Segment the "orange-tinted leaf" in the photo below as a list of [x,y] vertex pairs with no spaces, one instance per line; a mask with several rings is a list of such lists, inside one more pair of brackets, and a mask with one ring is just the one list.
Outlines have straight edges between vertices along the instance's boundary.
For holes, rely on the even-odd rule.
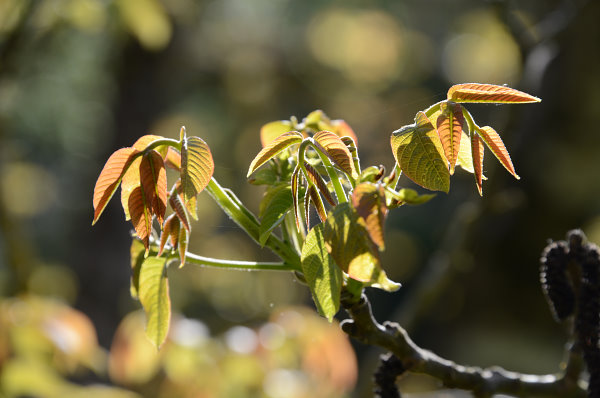
[[541,102],[539,98],[509,87],[489,84],[468,83],[464,84],[458,84],[451,87],[448,92],[447,97],[451,101],[464,103],[468,102],[483,103],[526,103]]
[[179,237],[179,232],[181,224],[177,216],[174,212],[165,220],[163,230],[161,234],[160,242],[159,247],[158,256],[161,256],[164,250],[167,240],[170,238],[172,248],[177,248],[177,245]]
[[121,201],[125,216],[126,221],[131,219],[129,211],[129,197],[133,191],[141,185],[140,168],[142,161],[142,157],[140,156],[134,160],[129,168],[123,177],[121,185]]
[[297,165],[292,174],[291,179],[291,185],[293,202],[294,214],[295,218],[296,226],[299,231],[301,230],[301,225],[299,211],[298,206],[299,184],[300,172],[299,174],[300,169]]
[[263,125],[260,131],[260,135],[262,146],[265,147],[281,135],[293,130],[293,124],[288,120],[283,120],[281,121],[274,121]]
[[483,127],[479,128],[475,131],[482,139],[488,147],[494,154],[501,163],[516,179],[521,179],[516,173],[509,154],[497,132],[492,128],[488,126]]
[[143,155],[140,167],[140,181],[143,188],[143,191],[146,196],[146,202],[151,210],[151,214],[155,215],[160,225],[162,226],[166,209],[167,195],[167,189],[166,172],[163,160],[161,156],[158,152],[151,150]]
[[357,142],[357,137],[355,133],[351,127],[343,120],[340,119],[331,121],[334,131],[339,137],[350,137],[356,144]]
[[187,213],[179,196],[175,193],[169,196],[169,203],[171,207],[174,211],[177,216],[180,220],[186,230],[191,231],[190,222]]
[[185,264],[185,260],[187,252],[187,249],[189,241],[189,235],[188,231],[184,228],[180,228],[178,242],[178,246],[180,258],[181,263],[180,264],[179,268],[183,267]]
[[474,173],[479,194],[482,195],[482,185],[483,167],[484,147],[484,143],[479,134],[473,133],[471,137],[471,150],[473,158],[473,165]]
[[162,139],[165,137],[154,135],[145,135],[141,137],[131,146],[139,151],[144,151],[148,146],[148,145],[157,140]]
[[113,153],[109,158],[99,176],[94,189],[93,201],[94,217],[92,225],[95,224],[119,185],[125,173],[139,152],[133,148],[122,148]]
[[384,250],[385,246],[383,233],[385,220],[388,210],[385,204],[385,193],[382,185],[378,186],[370,183],[361,183],[355,187],[352,196],[351,201],[359,216],[365,220],[365,225],[371,239],[379,248],[379,250]]
[[280,152],[292,145],[302,142],[303,138],[302,134],[296,131],[290,131],[279,136],[264,147],[256,156],[251,163],[247,174],[247,178],[258,168],[278,154]]
[[310,186],[307,191],[304,198],[304,210],[305,222],[308,230],[309,228],[310,230],[310,205],[312,194],[312,192],[316,190],[314,186]]
[[319,173],[309,164],[305,161],[304,165],[307,172],[307,177],[318,189],[323,195],[327,201],[330,205],[335,206],[335,201],[333,197],[327,187],[327,185]]
[[181,156],[179,152],[175,149],[169,146],[165,157],[164,158],[165,166],[166,166],[177,171],[180,171],[181,165]]
[[137,235],[143,243],[147,254],[149,249],[149,238],[151,230],[151,215],[148,207],[145,201],[145,197],[142,186],[138,186],[130,193],[128,200],[128,207],[131,220]]
[[423,112],[419,112],[415,119],[415,124],[405,126],[393,132],[391,138],[391,145],[396,161],[404,175],[416,183],[427,189],[448,192],[450,184],[450,177],[447,163],[439,137],[435,128]]
[[329,131],[320,131],[313,136],[313,138],[318,147],[343,171],[350,175],[354,178],[358,178],[351,155],[348,149],[341,139],[336,134]]
[[309,189],[308,194],[309,196],[310,194],[311,201],[315,207],[318,215],[322,223],[323,222],[324,222],[327,216],[325,208],[323,202],[319,193],[314,187],[310,187],[314,189]]
[[208,184],[214,172],[214,163],[210,149],[206,143],[199,137],[186,137],[182,143],[181,160],[181,186],[185,204],[193,218],[197,220],[196,205],[196,195],[202,191]]
[[462,135],[462,126],[464,122],[464,118],[462,114],[462,107],[458,104],[446,101],[441,104],[442,111],[437,120],[437,132],[444,151],[445,156],[449,163],[449,169],[451,176],[453,173],[460,149],[460,143]]

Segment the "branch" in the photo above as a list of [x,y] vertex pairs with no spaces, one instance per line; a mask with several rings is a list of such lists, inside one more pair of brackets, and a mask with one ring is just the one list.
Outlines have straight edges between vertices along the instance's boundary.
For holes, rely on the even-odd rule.
[[391,322],[386,322],[382,326],[373,317],[370,304],[365,294],[357,301],[353,301],[351,297],[343,295],[341,303],[352,319],[343,320],[341,326],[345,332],[362,343],[378,346],[390,351],[397,356],[407,371],[426,374],[440,380],[445,387],[462,389],[471,391],[479,396],[486,397],[501,393],[520,396],[561,397],[565,398],[586,397],[586,386],[571,373],[565,374],[530,375],[505,370],[499,367],[488,368],[470,367],[457,364],[420,347],[413,342],[405,330],[398,324]]

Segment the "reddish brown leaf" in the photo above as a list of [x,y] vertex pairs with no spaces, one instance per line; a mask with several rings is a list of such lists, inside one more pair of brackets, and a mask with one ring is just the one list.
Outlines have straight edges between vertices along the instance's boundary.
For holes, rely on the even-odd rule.
[[125,216],[125,220],[130,220],[129,205],[128,206],[129,198],[134,189],[135,189],[141,185],[140,171],[140,167],[142,160],[141,156],[134,160],[129,168],[123,177],[121,185],[121,201]]
[[179,232],[181,223],[175,212],[168,217],[166,218],[160,240],[159,250],[157,255],[161,256],[164,250],[167,240],[170,238],[172,248],[177,248],[178,241],[179,237]]
[[[169,196],[169,203],[171,207],[184,226],[184,228],[190,232],[191,230],[190,222],[186,211],[181,200],[179,194],[175,193]],[[179,185],[177,186],[176,193],[181,186]]]
[[164,158],[165,166],[166,166],[177,171],[180,171],[181,165],[181,156],[179,152],[175,149],[169,146],[165,157]]
[[128,199],[128,207],[131,220],[137,235],[143,243],[147,254],[149,249],[149,238],[151,230],[151,215],[148,207],[145,201],[145,197],[142,186],[137,186],[132,192]]
[[496,157],[501,163],[516,179],[521,179],[516,173],[509,154],[497,132],[492,128],[488,126],[480,127],[476,131],[485,143],[488,148],[493,152]]
[[294,214],[295,218],[296,226],[299,231],[301,230],[301,225],[299,211],[298,206],[299,184],[300,172],[299,174],[300,169],[297,165],[292,174],[291,179],[291,186],[293,202]]
[[331,124],[334,128],[336,134],[340,137],[351,137],[355,144],[356,142],[357,144],[357,139],[356,135],[353,130],[348,124],[348,123],[343,120],[333,120],[332,119]]
[[336,204],[334,199],[327,187],[327,185],[319,173],[309,164],[305,161],[304,165],[307,172],[308,176],[307,176],[323,195],[328,203],[333,206]]
[[329,131],[320,131],[313,136],[314,141],[324,154],[325,154],[343,171],[355,178],[359,177],[354,167],[352,156],[344,143],[336,134]]
[[489,84],[467,83],[465,84],[458,84],[451,87],[448,92],[447,96],[448,100],[465,103],[467,102],[486,103],[526,103],[541,102],[539,98],[506,86],[501,86]]
[[167,189],[166,172],[163,160],[161,156],[158,152],[151,150],[143,155],[140,167],[140,180],[143,190],[146,195],[146,202],[150,207],[152,214],[156,216],[159,223],[162,227],[166,210],[167,194]]
[[92,225],[95,224],[119,185],[125,173],[135,159],[139,151],[133,148],[122,148],[113,153],[109,158],[99,176],[94,189],[93,202],[94,216]]
[[143,151],[147,148],[149,144],[157,140],[161,139],[165,138],[164,137],[156,135],[145,135],[141,137],[133,144],[133,148],[138,150],[139,151]]
[[188,231],[184,228],[180,228],[178,241],[178,245],[180,257],[181,262],[179,268],[183,267],[185,264],[185,260],[187,252],[187,249],[189,241],[189,235]]
[[307,228],[307,230],[310,229],[310,204],[312,195],[311,194],[312,191],[316,191],[314,186],[310,186],[307,191],[304,198],[304,211],[305,221]]
[[327,216],[327,214],[322,200],[320,195],[318,191],[312,187],[314,189],[309,189],[308,193],[309,197],[310,195],[311,201],[315,207],[318,215],[322,223],[326,220]]
[[479,134],[473,133],[471,137],[471,150],[472,154],[473,164],[474,173],[479,194],[482,196],[482,185],[483,167],[484,147],[484,143]]
[[449,163],[449,171],[451,175],[453,174],[460,149],[460,144],[462,133],[462,127],[464,122],[464,118],[462,114],[462,107],[458,104],[446,101],[441,104],[441,113],[437,119],[437,132],[443,148],[445,156]]
[[361,183],[353,190],[351,201],[359,216],[364,219],[366,228],[372,241],[378,246],[379,250],[384,250],[385,247],[383,229],[384,229],[384,223],[388,210],[385,204],[385,193],[381,185],[378,186],[371,183]]

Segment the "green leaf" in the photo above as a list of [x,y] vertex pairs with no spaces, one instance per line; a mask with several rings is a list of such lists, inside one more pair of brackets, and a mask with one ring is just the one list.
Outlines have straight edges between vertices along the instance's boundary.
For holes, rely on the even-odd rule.
[[291,208],[293,204],[293,200],[291,188],[288,184],[279,187],[273,195],[264,209],[259,231],[259,242],[261,245],[265,244],[270,235],[272,230],[282,222],[286,214]]
[[210,149],[206,143],[200,137],[187,137],[183,139],[181,154],[181,181],[184,203],[188,209],[193,218],[197,220],[196,204],[195,200],[197,195],[207,186],[214,172],[214,163]]
[[276,171],[272,168],[262,168],[254,173],[251,177],[248,178],[248,182],[253,185],[274,185],[277,181],[278,177]]
[[391,204],[390,207],[397,207],[406,204],[413,205],[417,205],[422,204],[427,202],[436,196],[435,194],[429,194],[419,195],[414,189],[403,188],[397,192],[390,190],[386,190],[386,194],[392,197],[397,202],[392,206]]
[[169,328],[171,307],[169,293],[167,274],[166,259],[151,256],[145,259],[141,266],[139,278],[139,297],[146,314],[146,335],[158,349],[166,339]]
[[327,250],[323,234],[324,224],[319,224],[310,230],[305,239],[301,255],[301,263],[304,275],[319,313],[331,322],[334,316],[339,310],[342,279],[342,273],[340,269],[334,262]]
[[353,159],[347,147],[341,139],[335,133],[328,131],[320,131],[313,136],[316,146],[333,161],[333,163],[346,173],[354,178],[358,178],[358,175],[355,169]]
[[288,120],[283,120],[279,121],[274,121],[263,125],[260,131],[260,135],[262,146],[265,147],[273,141],[278,137],[283,134],[289,132],[293,130],[293,124]]
[[474,173],[473,157],[472,155],[470,138],[463,130],[462,135],[460,142],[460,148],[459,150],[456,164],[466,171],[470,173]]
[[298,180],[301,178],[299,165],[297,165],[293,172],[291,179],[291,186],[293,202],[293,206],[294,214],[297,230],[300,231],[301,229],[301,225],[299,207],[299,198],[300,192],[299,188],[301,181]]
[[449,192],[450,176],[445,156],[436,130],[424,113],[420,111],[417,115],[415,124],[409,125],[393,132],[391,138],[391,145],[396,161],[404,174],[413,181],[427,189],[438,191]]
[[296,131],[290,131],[279,136],[263,148],[256,156],[251,163],[247,175],[248,178],[253,172],[280,152],[292,145],[302,142],[303,138],[302,134]]
[[139,278],[141,266],[144,260],[145,249],[143,243],[137,239],[133,239],[130,249],[130,261],[132,273],[130,284],[130,293],[133,299],[138,299],[139,283]]

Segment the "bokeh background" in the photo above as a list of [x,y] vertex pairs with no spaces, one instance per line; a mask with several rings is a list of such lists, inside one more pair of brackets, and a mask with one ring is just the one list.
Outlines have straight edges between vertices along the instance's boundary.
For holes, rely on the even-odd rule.
[[[459,170],[453,178],[450,194],[440,194],[424,206],[399,208],[388,216],[384,266],[390,278],[404,284],[396,294],[369,291],[378,319],[400,321],[420,345],[459,362],[481,366],[500,365],[516,371],[535,373],[555,372],[563,355],[566,332],[552,320],[539,285],[539,256],[548,239],[563,239],[567,230],[580,226],[591,241],[600,242],[600,68],[600,3],[595,1],[443,1],[183,0],[0,0],[0,396],[190,397],[368,397],[379,350],[355,344],[314,314],[308,289],[288,274],[233,272],[193,267],[168,272],[175,316],[168,344],[158,355],[145,340],[140,306],[129,294],[130,223],[125,223],[117,200],[113,200],[97,225],[91,228],[93,184],[109,154],[148,133],[178,138],[180,125],[209,143],[216,161],[215,177],[256,212],[263,190],[246,182],[248,164],[260,148],[259,128],[267,122],[322,109],[332,118],[346,120],[357,134],[362,164],[393,166],[389,133],[412,121],[416,112],[442,99],[450,85],[463,82],[506,84],[544,99],[540,104],[512,106],[468,105],[479,125],[491,125],[503,136],[521,180],[514,180],[487,152],[483,199],[478,196],[472,175]],[[189,249],[201,255],[249,260],[273,260],[225,218],[207,195],[202,195]],[[425,376],[402,379],[403,391],[430,397],[439,385]]]

